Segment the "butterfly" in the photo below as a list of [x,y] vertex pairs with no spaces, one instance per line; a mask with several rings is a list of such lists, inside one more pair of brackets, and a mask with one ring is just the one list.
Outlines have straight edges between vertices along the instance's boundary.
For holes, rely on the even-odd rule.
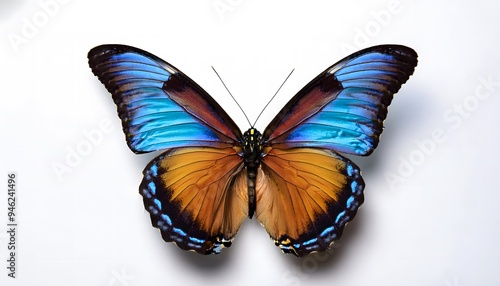
[[301,256],[328,249],[342,234],[345,225],[352,220],[364,199],[363,192],[365,184],[358,167],[340,153],[367,156],[377,147],[388,107],[394,95],[413,73],[417,63],[417,54],[413,49],[399,45],[383,45],[367,48],[350,55],[326,69],[299,91],[281,110],[262,133],[252,127],[242,133],[236,124],[213,98],[195,82],[171,64],[141,49],[123,45],[102,45],[89,50],[88,57],[90,68],[111,94],[116,105],[129,148],[136,153],[164,151],[145,167],[140,188],[146,210],[150,213],[152,225],[159,229],[164,240],[175,244],[182,249],[204,254],[220,253],[221,249],[230,246],[244,219],[255,217],[264,226],[273,241],[283,252]]

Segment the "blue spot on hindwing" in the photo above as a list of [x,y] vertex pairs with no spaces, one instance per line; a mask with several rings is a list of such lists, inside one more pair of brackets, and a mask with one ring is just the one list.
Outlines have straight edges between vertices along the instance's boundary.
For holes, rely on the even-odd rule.
[[336,224],[340,223],[339,222],[343,217],[346,213],[345,209],[344,211],[340,212],[337,216],[336,220],[335,221]]
[[172,222],[169,216],[165,214],[162,214],[161,216],[163,220],[168,226],[171,226],[172,224]]
[[158,166],[155,164],[151,166],[150,170],[153,177],[157,177],[158,175]]
[[317,243],[318,239],[317,241],[317,238],[312,238],[314,239],[311,239],[303,243],[304,246],[306,246],[310,245],[314,243]]
[[352,181],[351,185],[351,189],[353,192],[357,190],[358,184],[356,181]]
[[148,185],[148,187],[151,193],[151,195],[156,195],[156,184],[154,182],[150,182]]
[[194,237],[189,237],[189,239],[195,243],[200,244],[198,245],[202,245],[205,241],[206,240],[202,240]]
[[162,204],[158,199],[154,199],[153,201],[157,207],[159,209],[157,210],[162,210]]
[[352,204],[355,200],[354,197],[351,196],[347,201],[346,205],[348,209],[350,209]]
[[186,237],[187,236],[186,232],[185,232],[182,230],[178,228],[175,228],[174,226],[173,231],[183,237]]

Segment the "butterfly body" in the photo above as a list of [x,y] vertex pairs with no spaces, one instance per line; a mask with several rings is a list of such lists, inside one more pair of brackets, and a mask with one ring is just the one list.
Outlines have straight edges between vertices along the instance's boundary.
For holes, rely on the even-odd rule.
[[340,153],[368,156],[377,146],[389,105],[394,95],[413,72],[417,62],[417,55],[411,48],[397,45],[384,45],[364,49],[345,58],[322,72],[291,99],[261,133],[253,127],[242,133],[235,123],[212,97],[192,80],[172,65],[145,51],[125,45],[102,45],[91,50],[88,55],[90,68],[112,95],[117,107],[129,148],[136,153],[163,152],[146,166],[139,189],[154,227],[159,229],[164,240],[175,242],[180,248],[204,254],[219,253],[222,248],[229,247],[244,219],[255,217],[264,227],[276,244],[283,252],[301,256],[328,249],[342,234],[345,225],[352,220],[363,201],[364,182],[358,167]]
[[248,214],[249,218],[252,218],[255,211],[256,205],[256,198],[255,194],[256,180],[258,169],[260,166],[261,160],[263,156],[261,143],[262,137],[261,133],[252,127],[244,133],[244,141],[242,155],[247,173],[248,201]]

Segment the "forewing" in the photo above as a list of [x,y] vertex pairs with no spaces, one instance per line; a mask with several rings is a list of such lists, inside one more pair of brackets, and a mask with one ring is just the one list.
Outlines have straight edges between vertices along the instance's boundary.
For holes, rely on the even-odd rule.
[[93,72],[111,93],[116,104],[128,145],[133,152],[142,153],[164,149],[188,146],[200,146],[227,147],[241,139],[241,133],[236,125],[222,108],[199,85],[173,66],[153,55],[145,51],[133,47],[121,45],[103,45],[94,48],[88,53],[89,64]]
[[314,79],[293,97],[268,126],[264,133],[264,142],[279,148],[308,147],[322,147],[350,154],[361,155],[368,155],[375,149],[379,141],[379,137],[383,129],[383,122],[387,114],[387,109],[392,100],[393,96],[407,80],[412,73],[417,64],[417,54],[411,48],[395,45],[383,45],[365,49],[351,55],[330,67]]
[[168,242],[173,241],[181,248],[185,250],[193,250],[202,254],[219,253],[222,247],[229,247],[241,224],[248,213],[246,185],[239,184],[234,182],[243,180],[238,178],[245,177],[242,161],[233,148],[222,149],[205,147],[203,148],[188,147],[169,150],[153,160],[144,171],[144,178],[139,189],[143,197],[146,210],[150,213],[153,226],[159,228],[163,239]]
[[261,168],[258,174],[256,187],[257,201],[256,216],[266,229],[275,243],[283,252],[303,256],[316,251],[324,251],[330,246],[332,242],[340,237],[346,223],[352,220],[363,201],[363,195],[364,183],[357,166],[345,158],[330,150],[307,148],[293,148],[285,150],[271,149],[263,159]]

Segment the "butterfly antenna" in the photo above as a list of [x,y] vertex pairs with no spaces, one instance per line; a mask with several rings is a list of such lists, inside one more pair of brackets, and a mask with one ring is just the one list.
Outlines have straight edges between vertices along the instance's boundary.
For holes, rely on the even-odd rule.
[[264,111],[275,97],[278,93],[282,87],[294,71],[294,69],[292,69],[292,70],[281,85],[276,92],[264,107],[260,113],[255,121],[255,123],[251,126],[254,127],[260,117]]
[[212,67],[212,68],[220,80],[227,91],[235,102],[242,112],[246,119],[249,124],[251,125],[251,123],[248,118],[246,114],[242,108],[234,97],[229,90],[213,66]]

